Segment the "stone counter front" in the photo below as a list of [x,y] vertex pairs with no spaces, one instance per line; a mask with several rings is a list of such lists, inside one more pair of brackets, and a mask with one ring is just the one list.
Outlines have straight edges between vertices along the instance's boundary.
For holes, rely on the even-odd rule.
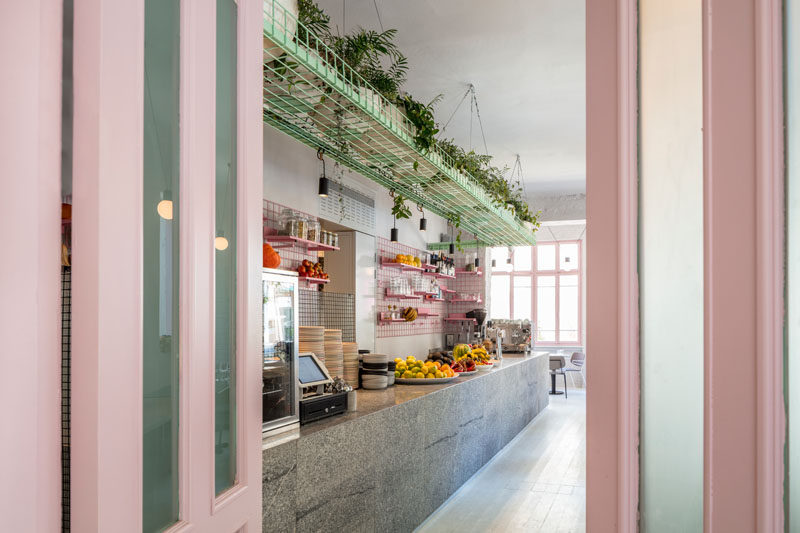
[[304,426],[297,437],[263,450],[263,531],[412,531],[525,427],[548,403],[548,359],[545,355],[526,358],[506,358],[500,368],[459,379],[448,385],[397,385],[385,391],[359,391],[358,411]]

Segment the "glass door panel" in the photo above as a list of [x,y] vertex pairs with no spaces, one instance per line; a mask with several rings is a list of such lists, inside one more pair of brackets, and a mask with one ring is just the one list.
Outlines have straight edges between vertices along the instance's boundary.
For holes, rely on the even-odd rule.
[[236,128],[237,100],[236,96],[237,56],[236,42],[237,6],[235,0],[217,0],[216,122],[215,249],[215,429],[215,493],[220,493],[234,484],[236,479],[236,372],[237,278],[237,143]]
[[786,523],[789,531],[800,531],[800,101],[797,96],[800,88],[800,2],[796,0],[786,0],[785,5],[785,88],[784,92],[786,177],[786,278],[786,373],[787,385],[786,396],[788,407],[786,475],[787,479],[787,510]]
[[143,187],[143,383],[143,532],[161,531],[178,520],[178,407],[179,315],[178,311],[179,265],[179,54],[179,36],[180,20],[178,0],[145,0],[145,13]]
[[265,430],[296,422],[298,415],[298,398],[296,368],[297,362],[297,317],[298,279],[290,276],[278,274],[273,275],[265,273],[262,284],[263,296],[263,390],[262,395],[263,426]]

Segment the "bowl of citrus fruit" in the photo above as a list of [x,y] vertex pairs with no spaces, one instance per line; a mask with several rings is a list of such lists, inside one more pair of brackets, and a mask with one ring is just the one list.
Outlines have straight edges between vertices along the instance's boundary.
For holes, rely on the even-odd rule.
[[402,358],[396,358],[395,383],[400,384],[433,384],[446,383],[455,379],[457,375],[449,365],[436,361],[421,361],[412,356],[408,356],[404,361]]

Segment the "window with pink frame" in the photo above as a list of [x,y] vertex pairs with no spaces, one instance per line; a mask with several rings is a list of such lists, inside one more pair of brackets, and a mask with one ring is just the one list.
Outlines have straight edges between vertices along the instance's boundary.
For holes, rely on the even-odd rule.
[[565,241],[564,242],[542,243],[532,247],[492,248],[491,255],[494,265],[491,278],[491,317],[495,319],[530,319],[535,325],[536,343],[543,345],[580,345],[582,341],[582,293],[581,241]]

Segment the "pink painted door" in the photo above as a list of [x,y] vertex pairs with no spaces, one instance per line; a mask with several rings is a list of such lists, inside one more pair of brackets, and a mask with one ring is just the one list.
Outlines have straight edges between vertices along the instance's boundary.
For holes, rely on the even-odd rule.
[[75,3],[75,134],[73,258],[74,271],[73,328],[73,529],[77,531],[261,531],[261,435],[259,358],[248,356],[260,353],[261,161],[261,4],[255,0],[138,0],[112,4],[96,1]]

